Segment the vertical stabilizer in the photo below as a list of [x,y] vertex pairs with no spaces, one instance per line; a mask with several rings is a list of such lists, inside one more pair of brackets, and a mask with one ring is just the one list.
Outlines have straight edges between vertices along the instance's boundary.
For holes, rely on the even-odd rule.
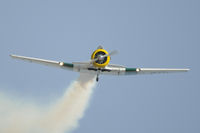
[[98,49],[102,49],[104,48],[100,45],[96,48]]

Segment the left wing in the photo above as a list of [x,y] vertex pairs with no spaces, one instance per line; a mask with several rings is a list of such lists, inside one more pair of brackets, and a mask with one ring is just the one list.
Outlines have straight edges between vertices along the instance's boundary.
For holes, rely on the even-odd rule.
[[39,64],[43,64],[44,65],[58,67],[65,68],[71,70],[73,70],[73,64],[69,63],[62,62],[49,60],[42,59],[30,57],[21,56],[17,55],[10,55],[12,58],[17,59],[24,60],[29,62],[33,62]]

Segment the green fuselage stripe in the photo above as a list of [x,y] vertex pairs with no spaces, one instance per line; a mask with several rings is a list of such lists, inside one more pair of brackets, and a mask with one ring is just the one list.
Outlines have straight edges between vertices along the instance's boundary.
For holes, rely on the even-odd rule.
[[126,68],[126,72],[136,72],[136,69],[138,68]]
[[70,63],[64,63],[63,66],[68,67],[74,68],[73,67],[74,65]]

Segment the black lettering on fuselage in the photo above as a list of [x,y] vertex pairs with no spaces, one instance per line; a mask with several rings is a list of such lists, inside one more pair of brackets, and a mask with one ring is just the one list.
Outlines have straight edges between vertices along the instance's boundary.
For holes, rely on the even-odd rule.
[[105,72],[110,72],[111,70],[103,68],[97,68],[99,69],[95,68],[88,68],[88,70],[98,71]]

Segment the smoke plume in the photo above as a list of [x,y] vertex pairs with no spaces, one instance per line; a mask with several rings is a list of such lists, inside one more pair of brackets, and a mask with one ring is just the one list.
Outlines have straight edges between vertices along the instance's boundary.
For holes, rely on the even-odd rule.
[[92,89],[95,85],[94,75],[81,74],[79,78],[70,85],[67,89],[63,97],[62,97],[55,103],[48,107],[41,107],[30,103],[22,104],[15,99],[9,99],[4,96],[0,94],[0,133],[61,133],[68,132],[72,130],[78,126],[78,121],[82,118],[87,107],[92,93]]

